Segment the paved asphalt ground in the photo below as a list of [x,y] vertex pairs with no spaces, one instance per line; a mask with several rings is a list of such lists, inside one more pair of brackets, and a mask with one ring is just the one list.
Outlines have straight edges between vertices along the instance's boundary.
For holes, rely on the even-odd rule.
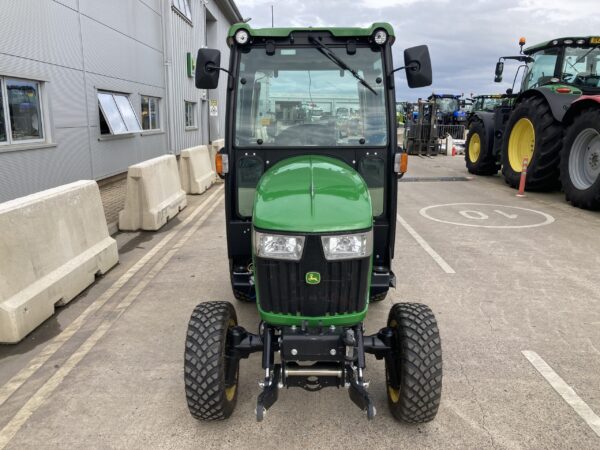
[[[385,301],[371,306],[365,328],[372,333],[384,325],[391,304],[402,301],[429,303],[438,317],[444,352],[444,388],[440,412],[433,422],[419,426],[396,423],[387,411],[383,365],[369,356],[367,374],[379,413],[372,423],[351,403],[345,390],[327,389],[314,394],[292,389],[283,392],[263,423],[255,423],[254,410],[261,368],[259,354],[241,362],[240,395],[236,411],[226,423],[198,423],[187,413],[183,385],[183,351],[188,317],[196,303],[211,300],[233,300],[228,281],[222,191],[220,184],[201,196],[189,198],[189,206],[159,233],[119,233],[121,263],[17,346],[0,346],[0,448],[365,448],[600,448],[600,238],[600,214],[571,208],[560,194],[531,194],[521,199],[497,177],[473,179],[469,181],[423,181],[443,177],[466,177],[462,158],[440,157],[433,159],[411,158],[408,177],[422,180],[399,184],[399,218],[394,266],[399,285]],[[235,303],[242,326],[255,330],[258,316],[253,305]]]

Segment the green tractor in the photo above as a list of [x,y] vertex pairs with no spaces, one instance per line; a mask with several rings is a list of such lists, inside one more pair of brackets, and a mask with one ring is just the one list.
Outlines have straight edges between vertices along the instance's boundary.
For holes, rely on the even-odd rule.
[[473,101],[470,113],[481,112],[481,111],[490,112],[494,112],[497,107],[511,104],[511,98],[506,94],[485,94],[473,97]]
[[[347,388],[351,400],[371,419],[377,413],[365,379],[366,353],[385,360],[388,404],[395,418],[415,424],[432,420],[438,411],[442,384],[442,360],[440,336],[433,312],[424,304],[398,303],[391,308],[387,323],[375,334],[365,335],[363,323],[371,300],[381,298],[396,281],[391,266],[394,250],[398,177],[405,171],[406,156],[397,147],[394,72],[404,68],[410,87],[431,85],[431,65],[426,45],[404,50],[404,67],[394,69],[392,61],[393,28],[387,23],[377,23],[367,28],[281,28],[253,29],[243,22],[229,29],[230,60],[228,68],[220,67],[220,51],[200,48],[197,59],[196,86],[203,89],[216,89],[221,71],[227,73],[226,143],[217,156],[217,168],[225,183],[225,210],[231,282],[235,296],[242,301],[255,301],[260,319],[257,335],[239,326],[233,305],[224,301],[199,303],[189,321],[185,350],[184,374],[187,403],[192,416],[200,420],[222,420],[232,415],[238,394],[240,360],[260,351],[263,371],[256,409],[257,421],[276,402],[280,388],[298,387],[312,392],[327,387]],[[285,111],[302,104],[314,104],[318,101],[332,111],[347,107],[352,133],[339,133],[337,120],[314,122],[298,114],[293,121]]]
[[[561,185],[569,201],[576,206],[592,209],[600,209],[600,37],[573,37],[556,39],[527,48],[517,56],[501,57],[496,66],[496,81],[501,82],[505,60],[511,59],[525,63],[518,69],[524,68],[520,93],[512,95],[512,89],[507,92],[511,102],[504,102],[492,111],[476,111],[471,117],[465,155],[467,169],[475,175],[494,175],[501,169],[507,183],[513,187],[518,187],[523,166],[527,164],[526,190],[550,190]],[[525,43],[523,38],[520,42],[521,49]]]

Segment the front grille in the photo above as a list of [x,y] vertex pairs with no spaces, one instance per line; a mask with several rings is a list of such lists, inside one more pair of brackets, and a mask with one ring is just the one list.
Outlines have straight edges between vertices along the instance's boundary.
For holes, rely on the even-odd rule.
[[[366,304],[370,266],[370,258],[338,261],[326,261],[319,236],[307,236],[302,259],[298,261],[288,261],[256,258],[255,273],[260,307],[267,312],[307,316],[320,316],[352,313],[364,310]],[[305,280],[306,273],[311,271],[320,272],[322,281],[316,285],[308,285]]]

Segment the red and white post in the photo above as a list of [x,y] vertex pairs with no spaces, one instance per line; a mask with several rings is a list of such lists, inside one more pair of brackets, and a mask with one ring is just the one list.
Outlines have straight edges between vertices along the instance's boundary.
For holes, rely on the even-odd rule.
[[520,179],[519,190],[517,194],[515,195],[518,197],[525,197],[525,188],[527,173],[528,161],[529,163],[528,158],[524,158],[522,165],[522,170]]

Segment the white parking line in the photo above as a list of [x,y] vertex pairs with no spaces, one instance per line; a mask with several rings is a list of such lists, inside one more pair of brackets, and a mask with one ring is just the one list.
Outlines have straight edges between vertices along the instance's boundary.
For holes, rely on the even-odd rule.
[[455,271],[421,236],[398,214],[397,216],[397,220],[416,241],[433,259],[442,269],[446,274],[452,274],[456,273]]
[[170,241],[180,229],[196,218],[213,199],[222,192],[223,186],[219,186],[215,192],[208,197],[177,227],[168,232],[157,244],[126,272],[80,315],[58,335],[54,337],[38,355],[31,360],[27,366],[22,369],[5,384],[0,389],[0,406],[17,390],[54,354],[80,329],[88,318],[97,311],[111,298]]
[[600,438],[600,418],[577,394],[538,354],[532,351],[525,350],[521,352],[553,388],[575,411]]
[[96,329],[52,376],[35,393],[5,426],[0,432],[0,450],[4,449],[16,434],[36,410],[40,408],[67,376],[100,340],[125,311],[137,298],[185,243],[207,219],[220,202],[220,200],[209,207],[205,212],[184,235],[155,265],[115,308],[116,314],[104,320]]

